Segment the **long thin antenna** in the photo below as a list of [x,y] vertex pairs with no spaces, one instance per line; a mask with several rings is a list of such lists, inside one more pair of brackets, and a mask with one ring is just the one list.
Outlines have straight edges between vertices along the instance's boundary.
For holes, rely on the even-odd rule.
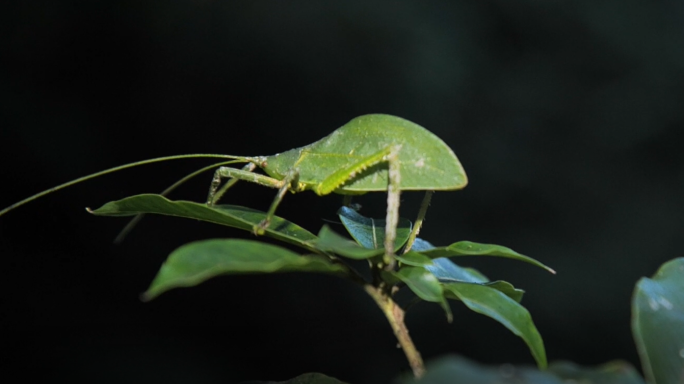
[[[165,197],[178,187],[190,179],[202,173],[219,167],[236,163],[241,163],[244,161],[238,160],[234,160],[232,161],[216,163],[200,169],[189,174],[174,183],[163,191],[160,195]],[[130,220],[117,236],[114,241],[115,244],[120,244],[135,226],[144,218],[145,214],[141,213],[136,215],[133,219]]]
[[193,158],[219,158],[235,160],[246,162],[251,162],[253,158],[218,154],[189,154],[185,155],[179,155],[163,157],[145,160],[127,164],[105,170],[82,177],[48,189],[11,205],[1,210],[0,211],[0,216],[23,205],[41,197],[78,183],[94,178],[114,172],[142,165],[171,160]]

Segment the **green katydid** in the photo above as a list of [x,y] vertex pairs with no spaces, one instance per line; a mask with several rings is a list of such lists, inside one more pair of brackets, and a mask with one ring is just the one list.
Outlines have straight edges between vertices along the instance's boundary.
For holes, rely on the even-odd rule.
[[[400,191],[423,190],[428,191],[409,241],[409,246],[419,229],[432,192],[438,190],[457,190],[466,187],[467,178],[461,164],[451,149],[438,137],[419,125],[398,117],[380,114],[358,116],[322,139],[309,145],[270,156],[245,157],[228,155],[200,154],[171,156],[147,160],[124,165],[79,178],[42,192],[14,204],[0,211],[0,216],[20,206],[45,195],[88,179],[135,166],[175,159],[199,157],[221,158],[230,160],[204,168],[187,176],[166,190],[164,195],[181,183],[203,171],[217,167],[208,195],[207,204],[214,205],[227,190],[239,180],[249,181],[278,190],[264,220],[254,228],[255,234],[263,234],[282,199],[287,191],[296,192],[311,190],[320,196],[334,193],[345,195],[358,195],[370,192],[388,191],[388,199],[385,244],[386,253],[384,261],[386,265],[393,264],[392,258],[398,218]],[[247,163],[242,169],[225,166],[236,163]],[[257,167],[262,169],[266,175],[254,172]],[[224,178],[231,180],[219,189]]]

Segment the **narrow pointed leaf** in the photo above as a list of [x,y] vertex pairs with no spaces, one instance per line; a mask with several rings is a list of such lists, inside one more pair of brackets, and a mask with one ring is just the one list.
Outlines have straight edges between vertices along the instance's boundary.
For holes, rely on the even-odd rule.
[[[352,237],[356,241],[365,248],[374,249],[379,249],[384,248],[385,231],[386,221],[383,219],[374,219],[363,216],[353,209],[343,206],[337,211],[341,221]],[[408,219],[400,218],[398,223],[395,244],[395,251],[399,250],[407,241],[411,231],[412,224]]]
[[502,292],[494,288],[477,284],[465,283],[449,283],[443,285],[446,297],[458,298],[470,309],[496,320],[522,339],[528,346],[540,369],[544,369],[547,365],[547,361],[543,341],[531,318],[529,312],[517,302]]
[[237,239],[213,239],[190,243],[182,246],[170,254],[168,258],[159,271],[148,290],[143,295],[143,300],[150,300],[164,292],[177,287],[188,287],[197,285],[215,276],[229,274],[244,274],[286,272],[317,272],[339,274],[344,274],[346,270],[343,266],[333,263],[324,257],[316,255],[302,256],[281,247],[256,241]]
[[[266,217],[266,213],[245,207],[232,205],[218,205],[210,207],[205,204],[186,201],[172,201],[160,195],[150,194],[143,194],[130,197],[121,200],[110,202],[95,210],[89,212],[98,216],[131,216],[144,213],[160,214],[195,219],[250,231]],[[312,247],[309,243],[317,238],[314,234],[295,224],[279,217],[274,216],[269,227],[264,231],[267,236],[299,246],[312,251]]]
[[684,258],[677,258],[663,264],[653,278],[643,278],[637,283],[632,304],[632,329],[647,381],[652,384],[684,383]]
[[355,242],[338,234],[333,231],[326,225],[324,225],[319,232],[318,239],[313,244],[315,248],[323,252],[334,253],[340,256],[360,260],[367,259],[384,254],[384,249],[370,249],[364,248]]
[[433,274],[421,267],[406,266],[395,272],[387,272],[389,274],[405,283],[417,296],[426,301],[435,302],[441,305],[447,316],[448,321],[452,322],[452,314],[448,303],[445,298],[442,286]]
[[513,259],[526,262],[545,269],[550,272],[555,274],[555,271],[549,267],[532,258],[520,254],[507,247],[491,244],[483,244],[466,241],[462,241],[443,247],[438,247],[420,252],[431,258],[435,258],[461,256],[493,256]]

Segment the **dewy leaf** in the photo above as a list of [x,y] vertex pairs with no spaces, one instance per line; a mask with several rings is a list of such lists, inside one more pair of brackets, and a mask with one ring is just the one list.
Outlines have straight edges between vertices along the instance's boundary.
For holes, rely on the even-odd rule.
[[326,225],[324,225],[319,232],[318,239],[313,244],[317,250],[325,252],[331,252],[344,257],[360,260],[367,259],[384,254],[384,249],[370,249],[364,248],[355,242],[338,234],[333,231]]
[[443,247],[438,247],[420,252],[435,260],[435,258],[461,256],[493,256],[513,259],[526,262],[545,269],[550,272],[555,274],[554,270],[532,258],[520,254],[506,247],[490,244],[481,244],[468,241],[462,241]]
[[[186,201],[171,201],[160,195],[150,194],[143,194],[130,197],[117,201],[110,202],[95,210],[89,212],[98,216],[131,216],[143,213],[151,213],[195,219],[251,231],[255,225],[265,218],[266,213],[245,207],[230,205],[218,205],[210,207],[205,204]],[[309,243],[317,238],[314,234],[293,223],[279,217],[274,216],[269,227],[265,231],[264,235],[299,246],[312,251],[312,247]]]
[[313,255],[309,256],[302,256],[281,247],[256,241],[237,239],[213,239],[194,242],[184,245],[172,252],[162,266],[149,288],[143,295],[144,300],[150,300],[164,292],[177,287],[188,287],[197,285],[215,276],[227,274],[244,274],[286,272],[318,272],[340,274],[346,273],[346,269],[342,265],[334,264],[322,256]]
[[421,267],[405,266],[395,272],[387,272],[387,273],[403,282],[420,298],[427,301],[439,303],[446,313],[448,322],[452,322],[452,314],[448,303],[445,298],[442,286],[433,274]]
[[[377,249],[384,248],[385,230],[385,219],[374,219],[363,216],[353,209],[343,206],[338,210],[338,214],[342,223],[354,239],[365,248],[372,249]],[[400,218],[398,223],[395,244],[395,251],[399,250],[407,241],[411,231],[411,223],[408,219]]]
[[656,274],[650,279],[644,277],[637,282],[632,304],[632,329],[647,381],[652,384],[684,383],[684,258],[676,258],[662,265]]
[[515,334],[523,339],[528,346],[540,369],[545,369],[547,362],[543,341],[531,318],[529,312],[517,302],[502,292],[491,287],[469,283],[449,283],[443,285],[446,297],[457,298],[472,310],[487,316],[499,322]]

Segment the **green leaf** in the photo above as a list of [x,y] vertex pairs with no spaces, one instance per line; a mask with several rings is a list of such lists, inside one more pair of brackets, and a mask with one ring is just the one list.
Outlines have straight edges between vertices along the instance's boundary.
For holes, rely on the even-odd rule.
[[521,302],[525,290],[517,289],[511,284],[505,281],[497,281],[491,282],[482,274],[476,270],[471,268],[464,268],[457,265],[446,258],[440,258],[432,260],[429,257],[417,252],[410,251],[403,255],[398,255],[397,260],[407,265],[419,267],[423,267],[434,275],[440,283],[458,282],[479,284],[499,290],[517,302]]
[[461,241],[444,247],[438,247],[420,252],[435,260],[435,258],[461,256],[491,256],[509,258],[529,263],[547,270],[548,271],[555,274],[554,270],[532,258],[520,254],[506,247],[490,244],[481,244],[468,241]]
[[492,287],[469,283],[448,283],[443,285],[446,297],[460,299],[469,309],[487,316],[499,322],[515,334],[523,339],[528,346],[539,367],[543,369],[547,364],[546,356],[543,341],[531,318],[529,312],[520,304],[502,292]]
[[[89,212],[98,216],[131,216],[143,213],[148,213],[189,218],[224,225],[249,231],[253,231],[253,226],[261,222],[265,218],[266,213],[245,207],[232,205],[216,205],[211,207],[204,204],[186,201],[171,201],[160,195],[150,194],[143,194],[130,197],[117,201],[110,202],[95,210]],[[314,241],[317,237],[310,232],[295,224],[274,215],[270,225],[266,230],[265,235],[270,237],[302,247],[308,250],[314,250],[309,242]]]
[[164,292],[177,287],[188,287],[197,285],[215,276],[227,274],[244,274],[286,272],[318,272],[338,274],[343,274],[347,271],[343,266],[333,263],[324,257],[315,255],[307,256],[302,256],[281,247],[256,241],[237,239],[214,239],[194,242],[182,246],[171,253],[148,289],[143,295],[144,300],[150,300]]
[[654,384],[684,383],[684,258],[677,258],[663,264],[653,278],[643,278],[637,283],[632,304],[632,329],[642,363],[643,370],[648,382]]
[[442,286],[434,275],[422,267],[404,266],[396,272],[390,271],[382,273],[385,275],[389,275],[403,282],[419,297],[424,300],[438,303],[444,310],[447,316],[447,320],[451,322],[453,317],[448,303],[445,299],[444,292]]
[[[363,216],[353,209],[343,206],[337,212],[341,221],[352,237],[355,240],[362,246],[369,249],[377,249],[384,248],[385,231],[386,221],[383,219],[374,219]],[[407,241],[411,231],[412,224],[408,219],[400,218],[397,227],[395,243],[395,252],[399,250]]]
[[446,258],[438,258],[433,260],[433,265],[424,267],[429,271],[433,273],[441,283],[446,283],[455,282],[477,284],[490,287],[498,290],[505,294],[517,302],[521,302],[525,290],[517,289],[510,283],[501,280],[492,282],[479,272],[471,268],[464,268],[459,266]]
[[353,259],[361,260],[370,258],[384,254],[384,249],[370,249],[364,248],[355,242],[338,234],[333,231],[326,225],[324,225],[319,232],[318,239],[313,244],[319,251],[334,253],[341,256]]
[[461,267],[446,258],[438,258],[433,260],[433,265],[425,267],[431,272],[442,282],[457,282],[480,283],[486,283],[490,281],[485,276],[478,272]]
[[536,369],[527,367],[516,367],[512,365],[504,365],[488,366],[480,364],[459,356],[444,356],[428,363],[426,374],[420,380],[408,376],[401,380],[400,384],[490,384],[494,383],[505,384],[567,384],[571,383],[584,384],[644,384],[643,380],[632,366],[625,362],[615,361],[596,367],[583,367],[567,362],[553,362],[546,371],[540,371]]
[[422,267],[429,266],[433,265],[433,261],[428,257],[420,253],[412,251],[410,251],[404,254],[395,256],[398,261],[406,265]]

